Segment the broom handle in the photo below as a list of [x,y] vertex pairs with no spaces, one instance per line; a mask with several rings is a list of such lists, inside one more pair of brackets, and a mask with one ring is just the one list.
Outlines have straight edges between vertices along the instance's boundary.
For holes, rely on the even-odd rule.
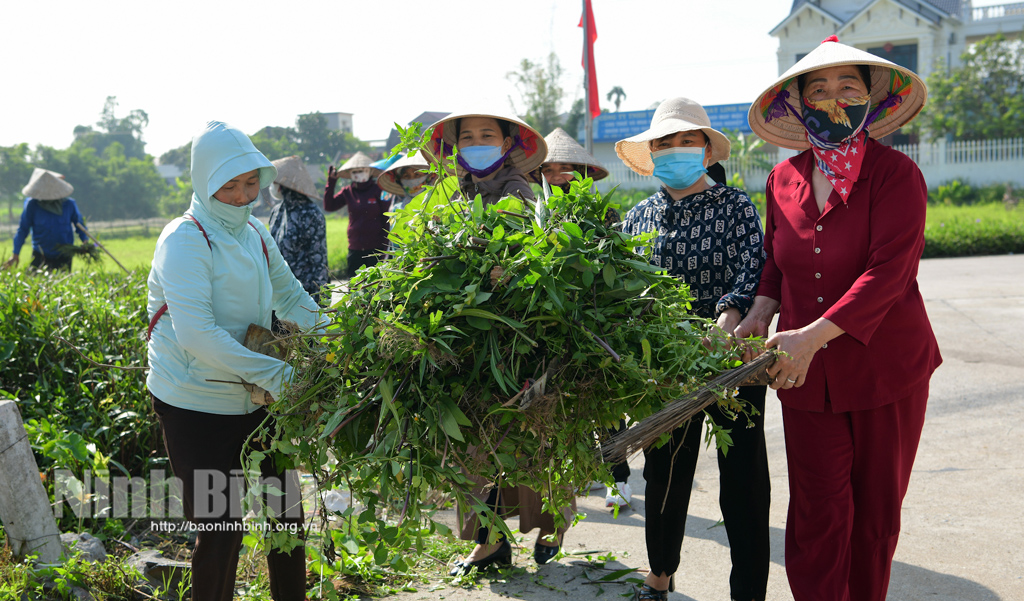
[[132,273],[122,264],[80,223],[75,222],[76,227],[88,237],[116,263],[127,273]]

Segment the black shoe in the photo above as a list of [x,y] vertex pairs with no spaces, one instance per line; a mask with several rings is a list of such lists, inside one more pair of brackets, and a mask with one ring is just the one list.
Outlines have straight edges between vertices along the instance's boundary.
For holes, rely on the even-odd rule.
[[504,539],[498,549],[490,555],[483,559],[472,562],[467,562],[463,560],[456,562],[450,573],[451,576],[460,576],[468,574],[474,566],[478,571],[482,571],[492,566],[499,567],[507,567],[511,566],[512,549],[510,543]]
[[661,590],[655,589],[644,583],[637,592],[634,598],[637,601],[667,601],[668,597],[668,590]]
[[534,550],[534,559],[538,565],[544,565],[548,563],[556,557],[560,550],[560,546],[546,546],[536,542]]

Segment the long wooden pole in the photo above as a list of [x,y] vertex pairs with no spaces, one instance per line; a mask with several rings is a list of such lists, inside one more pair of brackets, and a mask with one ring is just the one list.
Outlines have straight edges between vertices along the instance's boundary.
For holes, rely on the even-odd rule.
[[122,264],[85,228],[81,224],[76,222],[76,226],[80,231],[84,233],[102,250],[116,263],[127,273],[131,272]]
[[583,22],[584,28],[583,45],[585,80],[584,79],[585,91],[585,150],[592,155],[593,153],[593,127],[592,118],[590,110],[590,71],[591,69],[589,15],[587,9],[587,0],[582,0],[583,12]]

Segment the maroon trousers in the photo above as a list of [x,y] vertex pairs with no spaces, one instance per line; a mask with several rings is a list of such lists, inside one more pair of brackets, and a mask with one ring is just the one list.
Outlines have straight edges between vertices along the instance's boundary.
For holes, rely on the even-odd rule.
[[[237,567],[244,533],[239,495],[230,493],[228,503],[222,503],[217,495],[210,495],[203,492],[222,489],[220,481],[233,488],[240,483],[241,466],[240,455],[250,435],[267,417],[264,408],[247,415],[218,415],[193,411],[171,406],[152,396],[153,407],[161,424],[173,473],[181,482],[184,513],[199,529],[191,563],[192,601],[232,601]],[[275,601],[300,601],[306,598],[305,548],[300,545],[287,554],[273,549],[267,557],[271,595]],[[286,496],[267,500],[279,505],[280,522],[302,534],[303,516],[298,481],[293,472],[284,475],[274,469],[269,458],[260,464],[263,479],[286,480],[277,486]]]
[[908,485],[925,417],[929,389],[925,383],[922,389],[893,403],[869,410],[833,413],[827,401],[823,414],[782,407],[789,472],[790,500],[785,537],[786,570],[795,601],[885,601],[891,566],[899,534],[901,507]]

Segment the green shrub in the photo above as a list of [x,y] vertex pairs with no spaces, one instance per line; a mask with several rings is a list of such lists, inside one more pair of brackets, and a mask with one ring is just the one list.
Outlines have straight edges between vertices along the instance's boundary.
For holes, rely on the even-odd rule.
[[[155,467],[167,468],[157,420],[152,413],[143,370],[98,366],[91,362],[123,367],[146,365],[146,342],[139,337],[147,325],[145,269],[128,274],[79,271],[37,274],[29,271],[0,271],[0,398],[16,400],[41,470],[66,469],[80,475],[84,469],[107,470],[112,474],[142,475]],[[48,492],[53,493],[53,480],[47,477]]]
[[973,206],[966,208],[954,205],[929,206],[925,230],[926,244],[922,258],[991,255],[1014,253],[1024,253],[1024,207],[1008,208],[1001,202]]
[[985,186],[972,186],[968,183],[957,180],[953,180],[929,192],[928,197],[929,204],[953,206],[961,206],[998,203],[1003,200],[1007,187],[1007,183],[993,184]]

